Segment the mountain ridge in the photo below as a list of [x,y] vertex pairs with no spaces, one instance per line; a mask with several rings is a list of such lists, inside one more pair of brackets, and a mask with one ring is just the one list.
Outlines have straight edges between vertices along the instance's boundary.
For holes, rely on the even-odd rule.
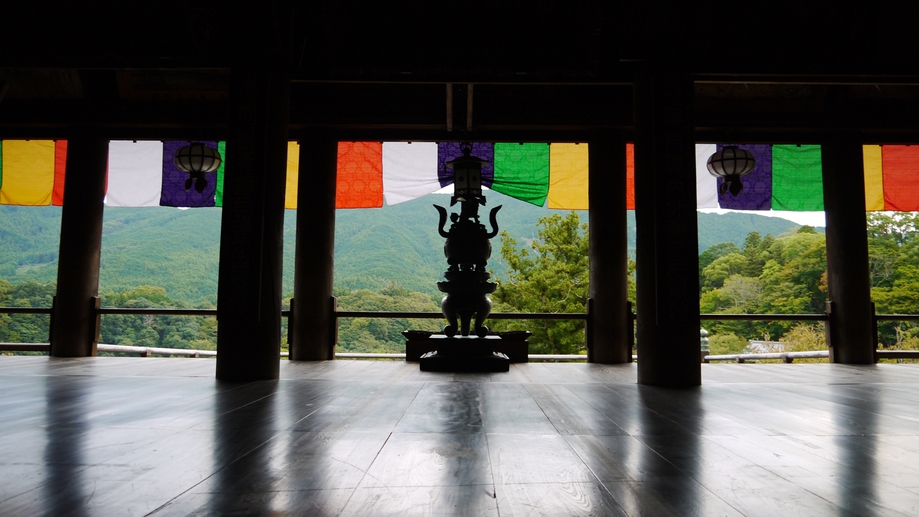
[[[192,303],[216,303],[221,208],[180,209],[160,207],[156,208],[106,208],[104,218],[99,292],[127,290],[143,284],[165,287],[170,297]],[[437,230],[438,217],[433,203],[449,208],[449,195],[431,195],[381,209],[339,210],[336,216],[335,289],[369,289],[378,291],[393,282],[411,290],[437,295],[436,284],[446,267],[442,239]],[[61,209],[57,207],[24,207],[0,206],[0,278],[15,283],[31,280],[47,283],[56,281]],[[699,213],[699,252],[719,242],[733,242],[740,247],[750,231],[776,236],[801,226],[785,219],[733,212],[724,214]],[[538,237],[537,218],[567,212],[538,207],[489,191],[483,215],[494,206],[504,205],[498,216],[499,229],[505,230],[522,245]],[[285,211],[283,293],[292,292],[296,215],[294,211]],[[500,240],[495,237],[489,266],[500,279],[506,271],[498,252]],[[634,211],[628,213],[629,252],[634,254],[635,238]],[[587,222],[587,211],[579,211],[582,221]]]

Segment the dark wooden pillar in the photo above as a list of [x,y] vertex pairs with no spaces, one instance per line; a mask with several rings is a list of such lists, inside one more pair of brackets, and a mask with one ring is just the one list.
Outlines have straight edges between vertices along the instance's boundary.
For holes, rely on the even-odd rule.
[[217,379],[240,381],[275,379],[279,376],[280,347],[282,247],[288,128],[289,90],[286,35],[290,33],[285,24],[288,18],[272,8],[282,3],[266,2],[264,9],[238,13],[240,39],[235,63],[230,76],[230,104],[223,206],[222,213],[218,294]]
[[693,84],[689,76],[663,67],[645,70],[637,77],[634,94],[636,226],[637,335],[638,379],[639,384],[675,387],[695,386],[701,383],[699,328],[698,240],[695,183],[694,131],[692,119]]
[[328,133],[312,132],[300,140],[301,153],[299,175],[294,284],[294,302],[292,308],[290,343],[289,351],[291,360],[334,360],[334,347],[337,335],[337,327],[334,315],[333,285],[337,142]]
[[827,269],[829,318],[827,328],[831,362],[850,364],[871,364],[875,362],[876,338],[873,325],[873,311],[870,294],[870,275],[869,271],[862,143],[856,134],[844,133],[828,137],[822,144],[823,183],[826,220]]
[[51,357],[83,357],[96,355],[97,333],[95,299],[98,295],[99,271],[103,219],[105,183],[108,148],[108,140],[85,130],[80,130],[68,138],[65,191],[62,215],[57,287],[57,292],[51,322]]
[[626,196],[626,141],[609,134],[597,134],[590,142],[589,153],[590,170],[589,181],[589,243],[591,318],[588,330],[588,361],[607,364],[631,362],[631,343],[629,339],[629,327],[632,323],[627,308],[628,260]]

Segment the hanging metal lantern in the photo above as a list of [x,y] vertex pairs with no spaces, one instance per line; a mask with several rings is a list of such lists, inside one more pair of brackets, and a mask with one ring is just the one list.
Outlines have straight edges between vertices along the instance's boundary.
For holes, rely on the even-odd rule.
[[724,183],[720,186],[719,190],[722,195],[729,191],[735,197],[744,190],[740,178],[749,174],[754,170],[756,163],[752,153],[736,146],[726,146],[716,152],[708,159],[707,168],[711,175],[725,179]]
[[221,157],[218,151],[202,143],[196,142],[178,149],[175,153],[174,158],[174,164],[181,171],[189,174],[189,178],[185,181],[185,187],[186,191],[190,190],[193,184],[197,192],[202,193],[207,186],[207,181],[204,174],[212,173],[217,170],[222,162]]
[[451,200],[451,206],[457,202],[465,202],[469,201],[484,205],[486,200],[482,195],[482,180],[481,173],[483,167],[490,162],[471,155],[472,149],[472,143],[461,143],[460,147],[463,155],[446,163],[444,168],[454,171],[454,194]]

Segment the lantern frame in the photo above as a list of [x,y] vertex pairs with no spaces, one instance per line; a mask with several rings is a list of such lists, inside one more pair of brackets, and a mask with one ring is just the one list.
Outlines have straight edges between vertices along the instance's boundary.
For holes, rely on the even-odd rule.
[[721,150],[717,151],[710,156],[707,162],[707,169],[712,176],[725,178],[729,176],[734,177],[742,177],[748,175],[755,169],[756,161],[752,153],[746,149],[742,149],[736,146],[725,146]]
[[180,171],[191,174],[194,173],[202,173],[206,174],[216,171],[222,162],[219,152],[203,143],[198,142],[194,142],[177,150],[174,155],[174,164]]
[[219,151],[200,142],[193,142],[186,146],[177,149],[173,157],[174,166],[179,170],[190,175],[185,184],[186,191],[190,190],[193,184],[198,193],[202,193],[208,184],[204,174],[215,172],[220,166],[222,161]]
[[743,191],[743,185],[740,178],[754,172],[756,161],[752,153],[746,149],[742,149],[737,146],[724,146],[721,150],[717,151],[710,156],[707,162],[707,169],[711,175],[724,180],[723,184],[719,187],[719,192],[723,195],[728,191],[735,197]]

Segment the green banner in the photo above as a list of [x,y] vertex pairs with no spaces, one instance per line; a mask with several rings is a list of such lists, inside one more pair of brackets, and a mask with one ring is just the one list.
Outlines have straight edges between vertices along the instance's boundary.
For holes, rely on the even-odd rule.
[[218,150],[221,159],[221,163],[216,172],[217,181],[215,193],[215,207],[222,207],[224,188],[224,175],[226,160],[226,141],[218,141]]
[[819,145],[774,145],[772,151],[773,166],[772,187],[772,210],[799,211],[824,211],[822,176],[822,166],[821,149]]
[[538,206],[544,206],[549,188],[549,145],[545,143],[496,143],[494,153],[494,180],[491,188],[504,194]]

